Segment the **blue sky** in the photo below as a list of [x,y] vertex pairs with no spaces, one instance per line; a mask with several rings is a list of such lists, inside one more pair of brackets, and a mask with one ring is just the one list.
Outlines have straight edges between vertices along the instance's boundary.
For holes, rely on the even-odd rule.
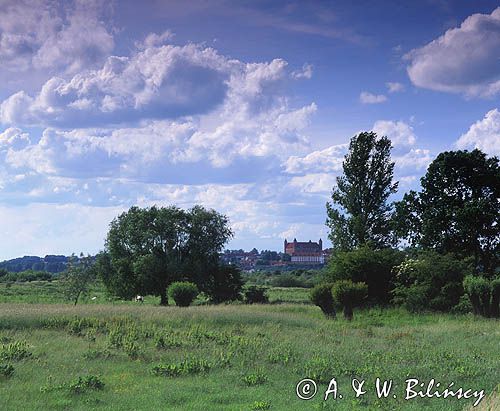
[[336,1],[332,2],[254,1],[110,1],[0,0],[0,260],[25,255],[92,253],[102,249],[109,222],[132,205],[176,205],[186,208],[199,203],[228,215],[235,234],[229,248],[281,249],[284,238],[302,240],[327,238],[325,204],[338,175],[349,138],[361,130],[373,130],[392,139],[400,195],[417,185],[428,164],[441,150],[480,148],[489,155],[500,155],[500,8],[497,1]]

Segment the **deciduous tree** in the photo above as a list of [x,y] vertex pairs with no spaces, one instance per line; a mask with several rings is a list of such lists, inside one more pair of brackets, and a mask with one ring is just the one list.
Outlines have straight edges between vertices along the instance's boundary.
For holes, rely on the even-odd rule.
[[421,192],[411,191],[405,195],[402,201],[396,203],[397,227],[399,235],[414,245],[426,249],[432,249],[442,254],[453,253],[462,258],[473,257],[476,270],[491,276],[499,263],[500,255],[500,173],[499,160],[495,157],[487,158],[484,153],[477,149],[472,151],[450,151],[441,153],[429,166],[426,174],[421,180]]
[[343,175],[337,178],[337,187],[332,190],[332,202],[327,203],[327,225],[330,229],[329,237],[335,250],[351,250],[368,243],[377,249],[390,245],[394,242],[391,227],[391,206],[388,202],[389,196],[396,192],[398,184],[393,182],[394,163],[390,161],[391,143],[387,137],[378,138],[375,132],[362,132],[351,139],[348,152],[343,163]]

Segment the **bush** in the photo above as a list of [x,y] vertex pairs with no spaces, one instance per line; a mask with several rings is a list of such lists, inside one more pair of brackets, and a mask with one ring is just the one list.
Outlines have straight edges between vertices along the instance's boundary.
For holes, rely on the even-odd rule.
[[258,371],[258,372],[246,375],[242,378],[242,381],[248,386],[255,386],[263,384],[268,381],[268,376],[261,371]]
[[432,251],[422,252],[415,258],[410,258],[394,268],[395,276],[395,287],[392,293],[394,297],[392,301],[397,304],[401,304],[411,312],[416,312],[425,310],[442,311],[449,311],[459,304],[464,291],[462,283],[465,275],[469,273],[471,269],[468,263],[463,260],[457,260],[453,255],[441,255]]
[[310,297],[311,301],[320,308],[325,315],[330,317],[335,318],[336,314],[335,311],[333,298],[332,293],[332,283],[327,283],[325,284],[317,285],[311,290]]
[[364,246],[352,251],[340,252],[331,258],[327,267],[325,277],[326,282],[334,282],[340,280],[350,280],[353,282],[364,282],[368,287],[368,301],[377,304],[388,304],[391,299],[391,293],[394,277],[393,268],[401,263],[404,259],[404,255],[401,251],[390,249],[374,250],[367,246]]
[[18,342],[13,342],[5,344],[0,344],[0,360],[11,361],[18,361],[32,356],[32,354],[27,343],[24,341],[16,341]]
[[76,393],[81,393],[90,390],[102,390],[105,384],[98,376],[93,375],[89,375],[84,377],[79,377],[77,381],[70,383],[68,387],[71,392]]
[[188,282],[175,282],[170,285],[168,292],[169,295],[175,302],[177,306],[182,307],[186,307],[190,305],[194,300],[197,296],[199,292],[197,287],[195,284]]
[[5,270],[0,271],[0,282],[20,282],[43,281],[49,281],[53,279],[53,275],[50,273],[42,271],[38,271],[28,270],[20,272],[8,272]]
[[472,276],[467,276],[464,280],[463,284],[472,306],[474,314],[489,317],[499,317],[500,282],[500,278],[497,278],[490,280],[480,276],[476,277]]
[[352,320],[353,316],[353,307],[359,305],[366,297],[368,293],[368,286],[364,283],[354,283],[349,280],[341,280],[334,283],[332,287],[332,293],[334,300],[341,304],[344,310],[344,317],[348,320]]
[[212,366],[209,362],[203,359],[193,358],[187,358],[178,363],[162,364],[155,365],[152,369],[153,374],[159,376],[174,377],[184,375],[191,375],[208,372]]
[[218,303],[237,300],[241,299],[240,291],[242,290],[243,282],[240,269],[238,267],[230,265],[219,265],[212,276],[204,280],[204,288],[201,290],[207,294],[211,302]]
[[260,303],[264,304],[269,302],[269,298],[268,297],[266,288],[254,286],[249,286],[244,292],[244,299],[245,303],[249,304]]

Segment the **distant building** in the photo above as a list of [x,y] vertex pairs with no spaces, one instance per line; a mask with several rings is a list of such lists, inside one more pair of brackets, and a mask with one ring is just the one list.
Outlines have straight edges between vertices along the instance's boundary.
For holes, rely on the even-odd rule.
[[312,242],[310,239],[309,242],[298,242],[295,238],[293,242],[288,242],[285,238],[284,243],[284,253],[290,255],[291,259],[291,263],[300,264],[324,264],[325,260],[322,248],[322,241],[320,238],[319,242]]

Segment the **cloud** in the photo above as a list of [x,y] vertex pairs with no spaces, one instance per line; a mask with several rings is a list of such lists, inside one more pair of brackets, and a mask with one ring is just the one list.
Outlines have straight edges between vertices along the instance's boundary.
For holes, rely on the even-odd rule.
[[386,84],[389,93],[395,93],[404,91],[404,86],[402,83],[396,82],[387,82]]
[[426,149],[412,148],[410,151],[404,154],[395,156],[393,158],[397,169],[403,170],[407,170],[409,169],[413,171],[418,170],[426,169],[428,165],[432,162],[434,158],[431,154],[430,150]]
[[0,135],[0,151],[3,148],[8,148],[21,149],[25,147],[31,143],[29,136],[29,134],[24,132],[20,129],[11,127],[4,130]]
[[9,124],[47,125],[61,127],[78,127],[107,124],[138,120],[144,118],[171,118],[205,112],[211,110],[223,101],[227,88],[226,83],[232,63],[216,53],[213,49],[207,49],[191,44],[183,47],[169,46],[151,47],[135,53],[130,57],[109,57],[101,69],[82,72],[67,80],[55,76],[46,82],[36,96],[32,97],[21,91],[6,99],[0,106],[0,121]]
[[[286,61],[278,59],[262,63],[246,63],[236,60],[229,60],[213,49],[193,44],[183,46],[163,45],[153,46],[160,41],[167,41],[169,37],[165,33],[152,40],[150,35],[146,37],[146,43],[128,57],[109,57],[101,69],[81,72],[68,80],[54,77],[47,81],[36,95],[31,96],[23,91],[18,92],[3,101],[0,106],[0,119],[4,124],[78,128],[99,127],[122,123],[133,124],[146,120],[161,119],[177,119],[189,116],[214,115],[204,123],[214,124],[223,118],[224,126],[214,128],[212,133],[201,129],[199,134],[193,135],[189,147],[195,151],[187,155],[196,156],[195,146],[205,149],[207,144],[213,147],[217,145],[222,147],[234,142],[234,134],[239,132],[241,145],[247,144],[246,152],[250,155],[265,155],[271,149],[268,144],[276,144],[275,134],[288,135],[287,144],[293,145],[298,142],[293,130],[304,127],[310,114],[317,110],[314,104],[295,110],[289,110],[284,88],[285,83],[289,80]],[[259,132],[261,141],[253,144],[254,132]]]
[[332,189],[336,183],[336,178],[334,174],[328,173],[313,173],[311,174],[307,174],[303,176],[295,176],[290,179],[289,186],[293,189],[300,190],[301,193],[330,193]]
[[416,141],[416,137],[414,133],[413,127],[401,121],[392,121],[380,120],[375,122],[372,128],[373,131],[376,132],[379,137],[385,136],[389,138],[395,147],[398,146],[410,146],[414,145]]
[[367,92],[362,92],[359,98],[361,103],[366,104],[377,104],[382,103],[387,101],[387,97],[384,95],[377,95]]
[[348,144],[333,145],[325,149],[312,152],[303,157],[297,156],[290,156],[283,164],[285,171],[290,174],[304,174],[318,172],[337,172],[341,170],[344,157],[347,152]]
[[[198,119],[162,120],[151,121],[136,127],[110,129],[90,128],[67,131],[51,128],[45,129],[40,137],[33,144],[25,132],[28,142],[18,147],[9,146],[5,153],[4,163],[14,169],[16,173],[26,169],[41,174],[79,178],[102,177],[114,177],[142,181],[197,183],[215,181],[257,181],[265,176],[281,172],[278,165],[292,154],[305,152],[309,145],[307,138],[301,134],[317,107],[313,104],[294,110],[289,109],[286,104],[274,106],[270,111],[256,112],[241,101],[237,104],[230,100],[218,113]],[[18,134],[23,131],[11,128]],[[9,136],[15,132],[10,130]]]
[[111,29],[103,23],[103,17],[106,13],[108,5],[103,1],[98,0],[90,1],[77,0],[71,6],[68,2],[43,0],[5,0],[0,6],[0,68],[13,72],[44,69],[59,70],[66,72],[75,72],[99,63],[114,49],[114,41]]
[[313,66],[310,64],[305,63],[302,68],[301,70],[292,71],[291,76],[296,79],[302,79],[300,78],[310,79],[312,78],[313,70]]
[[447,30],[443,35],[424,46],[413,50],[404,57],[409,63],[407,70],[409,77],[413,84],[419,87],[446,92],[461,93],[468,97],[481,97],[494,96],[500,92],[500,32],[500,6],[490,14],[474,14],[466,18],[459,27]]
[[486,113],[483,119],[478,121],[471,126],[468,131],[459,138],[455,144],[459,149],[468,149],[477,148],[490,155],[500,155],[500,111],[497,109],[493,109]]
[[[296,187],[300,187],[306,192],[320,192],[331,189],[335,180],[334,177],[342,173],[342,169],[344,158],[348,151],[349,143],[331,146],[321,150],[312,151],[304,156],[291,156],[281,164],[285,173],[297,176],[291,178],[290,183]],[[392,154],[392,159],[395,163],[395,171],[398,176],[404,176],[409,172],[425,169],[433,159],[430,150],[412,147],[416,144],[417,138],[412,127],[401,121],[378,120],[371,129],[376,132],[379,137],[386,136],[392,141],[394,148]]]

